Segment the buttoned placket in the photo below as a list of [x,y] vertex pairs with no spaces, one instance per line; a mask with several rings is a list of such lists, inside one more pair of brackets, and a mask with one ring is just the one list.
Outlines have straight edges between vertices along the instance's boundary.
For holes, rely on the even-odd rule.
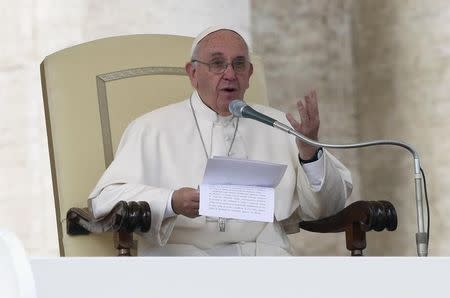
[[233,137],[235,132],[236,122],[237,119],[221,117],[222,116],[217,116],[217,119],[213,122],[212,126],[211,135],[211,156],[233,156],[233,148],[235,139],[233,143]]
[[[233,148],[232,149],[233,136],[235,132],[236,124],[233,122],[237,120],[230,117],[222,117],[218,115],[216,119],[212,125],[212,135],[211,137],[212,141],[211,156],[231,156]],[[225,232],[226,228],[226,219],[221,217],[217,219],[218,223],[218,227],[220,232]]]
[[[202,103],[200,98],[196,97],[199,95],[194,94],[194,103],[190,103],[192,104],[194,120],[197,122],[199,135],[203,140],[203,146],[207,146],[206,144],[210,143],[210,148],[204,148],[206,152],[207,157],[220,156],[233,156],[233,147],[235,144],[237,136],[237,132],[238,118],[233,118],[232,116],[224,117],[216,114],[213,116],[213,112]],[[225,232],[226,226],[226,218],[215,218],[206,216],[206,221],[217,221],[219,230],[221,232]],[[201,121],[209,119],[208,122],[212,120],[212,124],[210,134],[206,134],[202,128]],[[198,121],[195,115],[198,111],[199,118]]]

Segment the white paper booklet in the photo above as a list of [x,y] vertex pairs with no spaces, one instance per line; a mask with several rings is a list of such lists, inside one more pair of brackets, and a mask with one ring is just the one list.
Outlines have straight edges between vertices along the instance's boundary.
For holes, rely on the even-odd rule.
[[243,220],[256,221],[273,222],[274,208],[274,189],[280,182],[286,170],[286,165],[250,160],[230,158],[226,157],[214,157],[208,160],[202,184],[200,186],[200,203],[199,214],[206,216],[239,219]]

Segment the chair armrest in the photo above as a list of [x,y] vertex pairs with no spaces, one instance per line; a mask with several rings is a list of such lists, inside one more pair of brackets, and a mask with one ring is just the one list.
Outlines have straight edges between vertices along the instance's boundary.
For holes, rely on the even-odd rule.
[[[387,230],[392,231],[396,230],[398,224],[396,211],[393,205],[387,201],[358,201],[351,204],[335,215],[321,219],[312,221],[300,221],[297,225],[302,229],[313,232],[324,233],[332,233],[345,232],[347,249],[351,250],[352,256],[360,256],[366,247],[366,238],[365,233],[372,230],[379,231]],[[119,251],[119,255],[129,255],[129,250],[131,246],[133,232],[146,232],[150,230],[151,224],[151,216],[150,207],[147,202],[131,202],[119,201],[107,215],[96,220],[87,208],[71,208],[67,213],[67,233],[70,235],[84,235],[92,233],[102,233],[111,230],[115,232],[115,237],[116,247]]]
[[131,202],[119,201],[108,214],[103,217],[98,219],[94,218],[93,214],[86,208],[70,208],[66,215],[67,223],[67,233],[70,235],[85,235],[91,233],[103,233],[111,230],[117,232],[149,232],[151,225],[151,215],[149,203],[143,201],[137,202]]
[[308,231],[322,233],[329,233],[346,232],[346,242],[347,248],[352,252],[352,256],[357,256],[362,255],[362,251],[366,248],[366,240],[365,233],[372,230],[379,231],[387,230],[392,231],[396,230],[398,224],[396,211],[393,205],[387,201],[358,201],[351,204],[335,215],[314,221],[302,221],[298,223],[300,228]]
[[132,202],[119,201],[108,214],[101,218],[96,219],[90,211],[86,208],[73,208],[69,209],[66,216],[67,234],[72,236],[81,235],[86,235],[92,233],[98,234],[113,230],[115,247],[118,251],[119,256],[127,256],[131,255],[131,249],[134,245],[133,238],[133,232],[149,232],[151,225],[151,210],[149,204],[143,201],[138,202],[130,201]]

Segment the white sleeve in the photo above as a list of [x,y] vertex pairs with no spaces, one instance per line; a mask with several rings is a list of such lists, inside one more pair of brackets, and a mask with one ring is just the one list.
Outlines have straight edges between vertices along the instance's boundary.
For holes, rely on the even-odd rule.
[[157,188],[144,185],[126,183],[128,184],[114,184],[107,186],[95,197],[90,198],[88,202],[90,208],[95,218],[98,218],[104,216],[120,201],[145,201],[149,203],[151,211],[151,227],[149,232],[142,235],[144,237],[150,240],[150,242],[158,246],[162,246],[166,244],[172,232],[175,222],[176,216],[165,216],[168,203],[169,202],[173,191],[161,188]]
[[[338,160],[325,149],[321,158],[317,161],[312,163],[304,164],[302,170],[298,170],[297,185],[300,202],[300,206],[299,210],[301,218],[305,220],[312,220],[333,215],[344,208],[346,200],[350,195],[352,191],[353,185],[350,171]],[[320,170],[320,163],[322,163],[323,174],[317,174],[316,170]],[[304,168],[308,165],[314,168],[311,174],[311,169]]]
[[172,207],[172,198],[174,191],[172,191],[169,196],[169,200],[168,198],[167,203],[164,215],[164,219],[178,215],[174,212],[174,211]]
[[310,185],[312,190],[315,192],[320,191],[321,188],[323,184],[325,175],[325,166],[323,154],[322,154],[318,160],[313,162],[303,164],[302,166],[308,179]]
[[165,218],[166,209],[172,193],[172,189],[164,188],[150,185],[148,175],[156,171],[146,159],[151,153],[152,148],[143,142],[147,139],[152,139],[152,136],[145,135],[144,129],[140,126],[136,127],[134,121],[127,129],[122,138],[114,160],[103,174],[93,191],[89,196],[89,203],[92,211],[95,217],[101,217],[108,213],[118,201],[145,201],[149,203],[151,210],[151,228],[149,232],[143,234],[142,236],[148,239],[153,245],[162,246],[166,244],[172,232],[175,222],[176,216]]

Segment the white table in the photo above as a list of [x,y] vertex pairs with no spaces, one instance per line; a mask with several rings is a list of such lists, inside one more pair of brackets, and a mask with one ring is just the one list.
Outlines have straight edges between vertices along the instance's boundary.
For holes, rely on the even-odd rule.
[[450,257],[430,257],[426,258],[410,257],[260,257],[253,258],[219,257],[198,258],[186,257],[106,258],[34,258],[30,260],[35,279],[38,298],[121,297],[133,298],[146,297],[212,297],[216,298],[231,297],[356,297],[450,297]]

